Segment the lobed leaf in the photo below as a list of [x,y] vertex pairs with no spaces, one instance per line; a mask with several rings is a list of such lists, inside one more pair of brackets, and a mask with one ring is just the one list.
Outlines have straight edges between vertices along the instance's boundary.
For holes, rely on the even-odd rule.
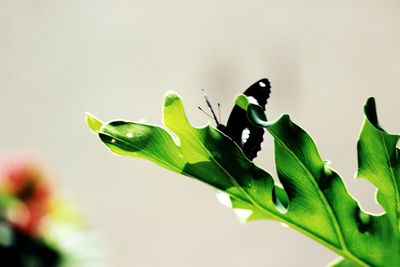
[[87,114],[87,124],[111,151],[119,155],[137,157],[149,160],[163,167],[206,183],[219,190],[219,198],[221,202],[235,209],[241,220],[246,221],[265,219],[273,219],[283,222],[340,254],[344,258],[333,266],[400,266],[399,243],[399,162],[396,144],[399,137],[385,133],[378,125],[373,100],[368,100],[366,107],[366,120],[358,142],[359,154],[359,175],[373,182],[379,188],[378,199],[387,212],[382,215],[372,215],[361,210],[357,202],[348,192],[340,176],[322,159],[312,138],[286,115],[273,122],[267,122],[262,107],[250,103],[245,96],[241,95],[236,100],[238,106],[247,110],[249,118],[252,122],[260,127],[265,127],[274,138],[276,167],[282,187],[274,184],[271,175],[247,159],[239,147],[228,137],[210,125],[198,128],[194,127],[188,122],[180,97],[175,92],[169,92],[165,97],[163,116],[165,128],[143,123],[120,121],[105,123]]

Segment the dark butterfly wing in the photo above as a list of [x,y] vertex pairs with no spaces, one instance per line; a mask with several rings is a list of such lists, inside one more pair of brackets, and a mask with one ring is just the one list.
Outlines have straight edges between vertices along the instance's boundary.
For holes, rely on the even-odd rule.
[[[251,160],[253,160],[261,149],[261,144],[263,140],[264,129],[255,126],[248,120],[246,112],[241,108],[235,105],[230,115],[226,126],[220,125],[216,127],[227,135],[242,148],[245,155]],[[249,97],[249,101],[256,103],[261,106],[264,110],[271,91],[270,83],[268,79],[264,78],[251,85],[243,94]]]

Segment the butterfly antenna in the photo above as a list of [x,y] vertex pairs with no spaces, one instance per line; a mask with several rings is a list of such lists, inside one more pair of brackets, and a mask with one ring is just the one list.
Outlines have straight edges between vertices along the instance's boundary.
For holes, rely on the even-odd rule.
[[214,119],[218,126],[220,124],[217,118],[210,102],[208,99],[208,98],[204,89],[201,89],[202,91],[207,105],[211,111],[212,115]]
[[197,106],[199,110],[203,112],[204,114],[212,119],[215,119],[213,117],[206,112],[199,106]]
[[217,103],[218,108],[219,120],[222,121],[221,116],[221,107],[220,103]]

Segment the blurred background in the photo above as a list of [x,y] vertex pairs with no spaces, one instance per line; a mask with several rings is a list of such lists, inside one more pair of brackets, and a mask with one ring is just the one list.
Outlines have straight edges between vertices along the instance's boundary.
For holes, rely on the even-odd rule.
[[[197,126],[209,121],[196,107],[204,104],[200,88],[206,89],[212,102],[221,102],[224,123],[233,105],[233,98],[258,79],[268,76],[272,85],[272,94],[267,107],[268,118],[275,119],[286,112],[314,137],[324,158],[330,160],[334,168],[341,173],[350,190],[368,211],[380,213],[381,209],[374,201],[374,188],[365,182],[353,179],[356,168],[356,141],[363,119],[362,106],[368,96],[376,96],[381,125],[391,132],[400,132],[400,15],[400,3],[395,1],[162,1],[0,0],[0,151],[34,151],[56,177],[53,182],[76,202],[84,215],[88,229],[97,233],[106,248],[101,264],[120,267],[139,266],[323,266],[336,257],[334,253],[300,234],[273,221],[262,221],[241,225],[231,210],[218,203],[212,189],[198,182],[163,169],[147,161],[112,155],[89,130],[84,123],[84,114],[87,110],[104,120],[118,119],[135,120],[145,119],[150,123],[161,124],[161,106],[166,90],[175,90],[182,96],[190,121]],[[275,174],[271,138],[266,135],[262,150],[255,162]]]

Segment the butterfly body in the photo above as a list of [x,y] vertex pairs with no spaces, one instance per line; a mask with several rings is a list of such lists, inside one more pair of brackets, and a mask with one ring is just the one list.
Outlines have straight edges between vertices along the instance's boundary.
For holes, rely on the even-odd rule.
[[[217,129],[219,130],[232,139],[242,150],[248,159],[253,160],[261,149],[261,144],[263,140],[264,129],[255,126],[248,120],[246,111],[240,107],[235,105],[230,114],[226,126],[218,122],[209,102],[206,97],[206,101],[212,112],[217,125]],[[243,94],[247,96],[250,102],[260,105],[264,110],[271,91],[270,83],[268,79],[264,78],[251,85]]]

